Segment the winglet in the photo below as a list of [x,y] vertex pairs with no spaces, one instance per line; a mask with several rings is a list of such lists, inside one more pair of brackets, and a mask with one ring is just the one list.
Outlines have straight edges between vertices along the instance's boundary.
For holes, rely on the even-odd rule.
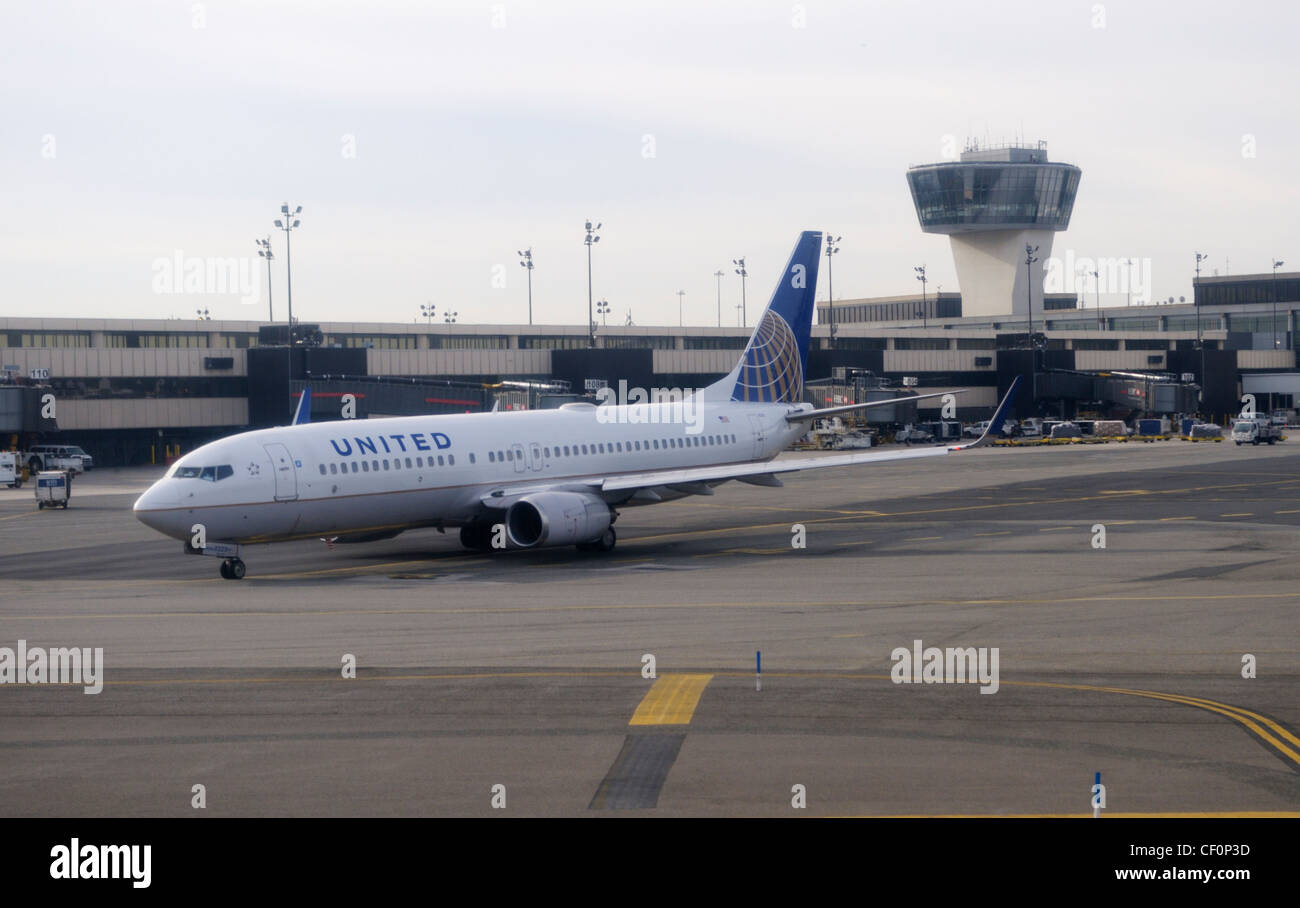
[[292,420],[291,425],[300,425],[310,423],[310,402],[311,394],[309,386],[304,386],[299,402]]
[[1014,402],[1022,378],[1018,375],[1013,381],[1004,397],[995,412],[985,432],[975,441],[969,444],[956,446],[949,448],[950,451],[968,450],[984,446],[1002,435],[1002,429],[1011,406]]

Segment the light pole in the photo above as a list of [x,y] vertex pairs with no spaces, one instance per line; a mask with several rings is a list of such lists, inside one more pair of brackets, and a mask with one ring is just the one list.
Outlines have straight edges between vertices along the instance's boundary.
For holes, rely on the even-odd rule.
[[600,238],[595,232],[601,228],[602,224],[598,222],[593,228],[592,221],[588,220],[584,223],[586,233],[584,242],[587,248],[588,268],[589,302],[588,322],[589,326],[589,347],[595,348],[595,324],[593,316],[592,271],[592,259],[591,254],[593,245],[598,242]]
[[436,308],[434,304],[430,303],[426,304],[421,304],[420,308],[422,316],[426,318],[426,323],[430,325],[436,313]]
[[1099,271],[1095,270],[1092,273],[1095,284],[1095,291],[1097,303],[1097,307],[1099,324],[1099,329],[1102,324],[1102,319],[1100,301],[1100,288]]
[[273,323],[274,319],[273,315],[272,294],[272,277],[271,264],[274,257],[270,242],[269,236],[264,239],[259,238],[255,239],[255,243],[258,247],[258,256],[266,259],[268,278],[268,322]]
[[923,319],[923,328],[928,327],[926,288],[927,280],[926,265],[913,267],[917,275],[917,279],[923,284],[923,296],[921,312]]
[[684,318],[683,311],[684,313],[683,305],[685,292],[683,289],[676,292],[679,297],[679,327],[684,327]]
[[206,309],[196,309],[197,321],[211,320],[210,311]]
[[717,279],[717,319],[718,327],[721,328],[721,301],[722,279],[725,273],[721,270],[717,270],[714,275]]
[[291,212],[288,203],[283,203],[281,207],[282,219],[276,219],[273,225],[285,231],[286,237],[286,270],[288,303],[289,345],[293,346],[292,286],[291,281],[291,247],[290,242],[291,230],[300,226],[298,215],[302,212],[302,207],[298,206]]
[[1032,276],[1031,267],[1034,262],[1038,261],[1038,257],[1035,254],[1039,248],[1036,244],[1032,246],[1027,243],[1025,247],[1026,256],[1025,260],[1027,272],[1027,294],[1029,321],[1029,326],[1030,344],[1032,349],[1033,343],[1033,323],[1032,300]]
[[1195,252],[1194,308],[1197,330],[1197,347],[1199,351],[1200,367],[1200,373],[1197,378],[1201,389],[1200,396],[1203,403],[1204,400],[1205,372],[1204,344],[1202,337],[1202,321],[1200,315],[1201,298],[1199,292],[1199,275],[1202,262],[1208,260],[1209,255]]
[[825,252],[827,259],[828,279],[829,343],[832,350],[835,346],[837,329],[833,304],[833,279],[832,256],[839,251],[838,244],[843,237],[832,237],[827,230],[826,235],[826,248]]
[[1273,298],[1272,315],[1271,319],[1273,332],[1273,349],[1277,350],[1279,345],[1277,334],[1276,313],[1278,298],[1277,269],[1285,264],[1280,260],[1273,260],[1272,268],[1273,272]]
[[745,293],[745,281],[747,277],[747,271],[745,265],[745,257],[733,260],[733,262],[736,267],[734,272],[742,278],[742,300],[740,305],[741,317],[741,326],[744,327],[747,322],[747,317]]
[[527,269],[528,287],[528,325],[533,325],[533,312],[531,282],[531,273],[534,267],[531,247],[518,252],[521,258],[520,265]]
[[603,299],[596,302],[596,312],[602,316],[602,325],[607,327],[607,314],[611,311],[611,307],[607,300]]
[[444,311],[444,323],[448,325],[454,324],[457,321],[458,311]]
[[1027,292],[1029,323],[1029,343],[1031,355],[1031,407],[1036,414],[1037,410],[1036,379],[1037,365],[1036,348],[1034,340],[1032,301],[1032,274],[1031,265],[1039,259],[1035,254],[1039,247],[1027,243],[1025,247],[1027,276]]

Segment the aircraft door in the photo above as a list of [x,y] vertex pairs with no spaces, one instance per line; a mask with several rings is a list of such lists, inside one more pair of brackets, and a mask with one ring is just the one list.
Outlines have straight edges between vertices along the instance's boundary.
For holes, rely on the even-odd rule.
[[512,456],[514,463],[515,472],[520,473],[524,472],[527,468],[525,460],[525,454],[523,446],[519,444],[515,444],[511,446]]
[[263,445],[272,460],[275,488],[275,501],[287,501],[296,500],[298,496],[297,479],[297,468],[292,456],[285,445],[277,443]]
[[750,414],[749,418],[753,434],[754,443],[753,456],[756,459],[763,457],[765,452],[766,434],[762,416],[755,414]]
[[533,472],[540,472],[543,468],[543,464],[542,449],[539,443],[534,442],[530,444],[529,452],[530,456],[529,460],[529,464]]

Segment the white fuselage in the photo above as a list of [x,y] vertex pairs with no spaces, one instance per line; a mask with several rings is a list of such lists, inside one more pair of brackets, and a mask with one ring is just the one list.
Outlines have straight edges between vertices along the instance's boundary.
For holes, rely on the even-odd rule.
[[[457,526],[483,519],[483,496],[511,487],[579,485],[622,474],[769,460],[807,429],[787,421],[784,415],[808,405],[700,401],[694,410],[668,404],[594,407],[336,421],[252,431],[207,444],[184,456],[134,504],[141,521],[173,538],[190,540],[199,524],[207,541],[255,543],[307,537],[380,536],[419,526]],[[613,498],[612,505],[649,503]],[[666,491],[660,501],[683,493]]]

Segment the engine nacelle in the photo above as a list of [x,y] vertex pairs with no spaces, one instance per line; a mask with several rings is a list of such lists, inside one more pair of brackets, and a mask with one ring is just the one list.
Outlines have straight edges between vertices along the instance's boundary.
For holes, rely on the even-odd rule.
[[555,491],[527,495],[514,502],[507,511],[505,523],[509,543],[521,548],[567,545],[594,541],[599,538],[612,523],[612,513],[607,503],[598,496],[573,492]]

